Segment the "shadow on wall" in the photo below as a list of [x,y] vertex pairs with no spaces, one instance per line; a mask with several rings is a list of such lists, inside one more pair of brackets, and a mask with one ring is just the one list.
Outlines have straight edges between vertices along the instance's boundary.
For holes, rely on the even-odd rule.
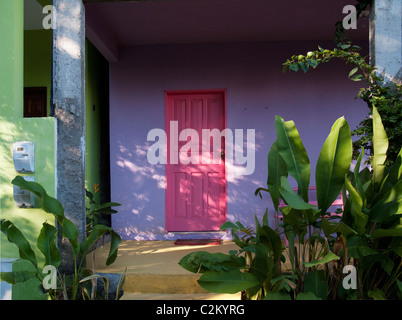
[[131,146],[125,145],[120,141],[118,141],[119,151],[116,157],[116,165],[119,171],[118,178],[119,190],[111,197],[117,202],[122,204],[117,214],[113,215],[113,228],[121,235],[123,239],[148,240],[161,240],[157,237],[165,237],[164,218],[164,196],[165,184],[164,165],[152,165],[147,162],[147,155],[148,143],[143,144],[135,143]]
[[[165,164],[149,164],[147,157],[147,152],[152,143],[136,141],[129,145],[121,140],[118,143],[118,152],[115,156],[115,163],[118,172],[111,177],[118,180],[118,189],[113,190],[112,199],[122,204],[117,214],[113,215],[113,227],[124,239],[143,240],[153,240],[176,239],[177,235],[165,232]],[[255,196],[254,192],[258,187],[266,185],[266,154],[269,146],[264,146],[264,136],[263,132],[257,132],[253,145],[249,146],[258,156],[252,155],[260,160],[256,166],[256,170],[250,175],[244,175],[244,166],[226,162],[227,180],[227,220],[234,221],[238,220],[247,225],[253,226],[255,213],[260,219],[268,206],[272,206],[268,197],[261,199]],[[223,232],[213,237],[230,238],[229,232]],[[245,135],[243,143],[243,152],[246,156],[246,145],[247,141]],[[197,237],[207,237],[211,234],[197,235]],[[269,210],[269,214],[273,215],[273,211]],[[180,235],[180,239],[187,236]]]

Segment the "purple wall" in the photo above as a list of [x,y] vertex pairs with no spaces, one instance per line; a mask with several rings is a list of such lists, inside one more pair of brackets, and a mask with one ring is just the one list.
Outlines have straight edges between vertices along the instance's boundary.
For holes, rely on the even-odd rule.
[[[253,175],[229,177],[227,192],[228,206],[227,219],[233,221],[240,220],[244,225],[254,226],[254,215],[261,217],[268,206],[271,216],[273,211],[268,193],[261,199],[253,194],[257,187],[266,186],[267,172],[267,154],[276,137],[274,123],[275,114],[281,116],[286,120],[294,120],[310,158],[311,166],[311,185],[314,185],[315,166],[318,155],[333,123],[338,117],[345,116],[352,130],[366,116],[367,108],[363,102],[354,99],[362,83],[354,83],[346,78],[351,67],[335,61],[324,65],[305,74],[301,72],[282,74],[282,63],[293,54],[305,53],[317,47],[317,43],[295,42],[273,42],[267,43],[206,44],[150,46],[122,48],[119,63],[110,63],[111,176],[112,200],[121,203],[118,214],[113,215],[112,226],[124,239],[157,240],[196,237],[192,235],[165,234],[165,216],[164,165],[150,165],[147,160],[147,147],[153,143],[147,141],[147,133],[154,128],[164,128],[164,90],[227,89],[227,126],[231,129],[255,129],[256,137],[255,171]],[[333,47],[333,43],[321,42],[322,47]],[[204,238],[209,234],[196,235]]]

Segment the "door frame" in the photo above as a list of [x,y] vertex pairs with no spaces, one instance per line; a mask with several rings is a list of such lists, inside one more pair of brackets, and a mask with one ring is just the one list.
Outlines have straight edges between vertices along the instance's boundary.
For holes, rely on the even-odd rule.
[[[165,96],[164,101],[165,104],[164,109],[165,114],[164,115],[165,130],[167,139],[169,139],[170,133],[170,118],[168,121],[168,100],[169,96],[178,95],[205,94],[222,94],[223,98],[224,110],[224,128],[227,128],[227,89],[200,89],[198,90],[166,90],[164,93]],[[169,228],[170,224],[167,213],[168,201],[166,194],[168,184],[167,181],[168,177],[167,172],[167,165],[165,165],[165,211],[165,232],[168,233],[193,233],[206,232],[204,231],[169,231],[170,227]],[[225,167],[224,166],[225,185],[223,197],[224,207],[223,220],[226,221],[227,217],[227,176],[226,163],[224,163]],[[219,232],[219,230],[214,231],[205,231],[208,232]],[[166,149],[167,154],[170,151]],[[166,145],[167,147],[167,140]]]

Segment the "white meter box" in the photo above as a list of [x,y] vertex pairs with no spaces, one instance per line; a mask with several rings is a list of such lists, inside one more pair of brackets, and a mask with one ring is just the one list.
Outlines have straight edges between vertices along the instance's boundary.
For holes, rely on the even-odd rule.
[[[33,208],[35,204],[35,198],[34,194],[27,190],[22,189],[18,186],[14,185],[13,188],[13,193],[16,206],[22,208]],[[24,176],[23,178],[27,181],[34,181],[34,177],[32,176]]]
[[25,173],[34,173],[34,162],[35,164],[34,157],[34,142],[30,141],[18,141],[13,144],[13,159],[16,172]]

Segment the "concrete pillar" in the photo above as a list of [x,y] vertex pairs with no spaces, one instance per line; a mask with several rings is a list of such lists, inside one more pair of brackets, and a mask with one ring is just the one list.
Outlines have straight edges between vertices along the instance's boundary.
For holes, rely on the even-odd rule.
[[370,47],[371,65],[377,67],[379,73],[385,80],[385,85],[390,81],[396,82],[402,85],[402,0],[373,0],[370,16]]
[[[84,6],[81,0],[54,0],[53,4],[56,11],[56,25],[53,31],[52,109],[52,113],[57,119],[56,174],[56,192],[58,200],[63,204],[66,217],[77,225],[79,232],[79,241],[84,240],[86,227],[85,192],[85,58],[85,17]],[[60,236],[58,240],[58,246],[62,254],[62,264],[59,270],[68,273],[73,271],[72,254],[68,241]]]

